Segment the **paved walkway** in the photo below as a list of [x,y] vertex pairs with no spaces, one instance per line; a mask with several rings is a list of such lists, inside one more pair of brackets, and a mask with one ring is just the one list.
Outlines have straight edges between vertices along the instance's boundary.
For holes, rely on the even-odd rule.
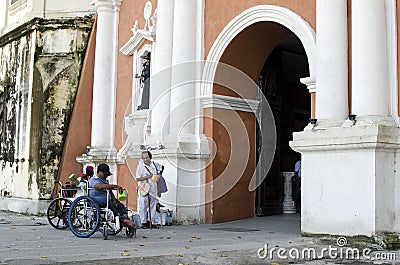
[[[136,238],[128,238],[122,233],[115,236],[110,236],[108,240],[103,240],[102,235],[99,231],[89,238],[77,238],[68,230],[57,230],[48,225],[46,217],[27,216],[8,212],[0,212],[0,264],[145,264],[269,264],[274,263],[287,264],[288,260],[267,257],[263,259],[258,257],[257,252],[267,244],[269,248],[302,249],[312,247],[319,250],[324,246],[316,243],[314,238],[300,236],[300,218],[299,214],[262,217],[217,224],[190,225],[184,226],[165,226],[160,229],[139,229]],[[352,261],[328,261],[326,254],[323,260],[304,262],[292,260],[293,264],[339,264],[348,263]],[[363,264],[359,261],[354,264]],[[400,254],[396,255],[400,258]]]

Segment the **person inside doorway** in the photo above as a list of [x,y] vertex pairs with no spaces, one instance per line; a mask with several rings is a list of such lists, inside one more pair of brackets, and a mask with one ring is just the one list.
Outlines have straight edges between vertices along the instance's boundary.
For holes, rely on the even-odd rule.
[[150,75],[150,52],[145,52],[143,56],[139,57],[142,59],[142,66],[143,66],[141,74],[136,73],[135,78],[139,78],[140,80],[141,93],[141,97],[140,105],[138,105],[137,110],[149,109],[149,105]]
[[301,164],[301,156],[299,153],[297,156],[297,160],[295,164],[294,170],[293,185],[292,184],[293,190],[293,199],[296,205],[296,211],[299,213],[301,209]]

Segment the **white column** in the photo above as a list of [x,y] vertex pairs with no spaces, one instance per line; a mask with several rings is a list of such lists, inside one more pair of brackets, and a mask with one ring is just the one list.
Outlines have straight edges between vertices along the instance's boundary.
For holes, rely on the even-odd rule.
[[169,123],[170,103],[171,72],[173,41],[174,5],[174,0],[159,0],[157,8],[157,19],[156,38],[155,55],[153,61],[153,70],[151,82],[150,81],[151,87],[150,100],[152,112],[151,127],[151,131],[152,137],[157,138],[162,134],[167,135],[169,134]]
[[317,57],[316,96],[316,118],[319,120],[329,119],[334,120],[346,120],[348,113],[348,51],[347,16],[347,0],[317,0],[316,25]]
[[294,200],[293,202],[292,191],[292,177],[294,177],[294,172],[282,172],[283,177],[284,181],[284,194],[283,209],[283,213],[296,213],[296,208]]
[[114,17],[119,15],[114,10],[118,10],[122,1],[107,0],[95,0],[93,3],[97,9],[97,21],[96,44],[94,72],[93,96],[92,125],[91,145],[92,145],[91,153],[115,152],[114,142],[115,118],[115,100],[116,84],[115,80],[116,70],[116,57],[117,41],[112,41],[117,39],[117,33],[115,23],[119,20]]
[[385,1],[379,0],[353,0],[352,3],[352,113],[358,116],[388,116],[389,104],[388,67],[387,50],[387,44],[385,14]]
[[171,134],[193,134],[195,124],[193,119],[195,112],[194,102],[195,93],[196,63],[194,62],[196,58],[196,5],[196,0],[175,0],[174,20],[173,43],[174,42],[172,63],[173,65],[171,81],[172,88],[171,97],[171,111],[170,122]]

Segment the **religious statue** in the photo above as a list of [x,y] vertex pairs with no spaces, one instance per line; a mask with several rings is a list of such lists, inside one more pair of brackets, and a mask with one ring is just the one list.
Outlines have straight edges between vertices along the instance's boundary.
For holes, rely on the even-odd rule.
[[138,105],[137,110],[149,109],[149,104],[150,74],[150,52],[146,52],[140,57],[142,60],[142,64],[143,66],[141,74],[136,73],[135,78],[139,78],[140,79],[141,95],[140,105]]

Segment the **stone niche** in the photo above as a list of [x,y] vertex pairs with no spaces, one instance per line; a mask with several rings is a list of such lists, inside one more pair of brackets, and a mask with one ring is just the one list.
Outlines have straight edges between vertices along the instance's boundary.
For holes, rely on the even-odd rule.
[[72,19],[35,19],[0,37],[0,169],[0,196],[31,199],[49,199],[52,194],[60,165],[65,142],[77,92],[80,74],[89,38],[94,21],[93,17],[80,17]]

